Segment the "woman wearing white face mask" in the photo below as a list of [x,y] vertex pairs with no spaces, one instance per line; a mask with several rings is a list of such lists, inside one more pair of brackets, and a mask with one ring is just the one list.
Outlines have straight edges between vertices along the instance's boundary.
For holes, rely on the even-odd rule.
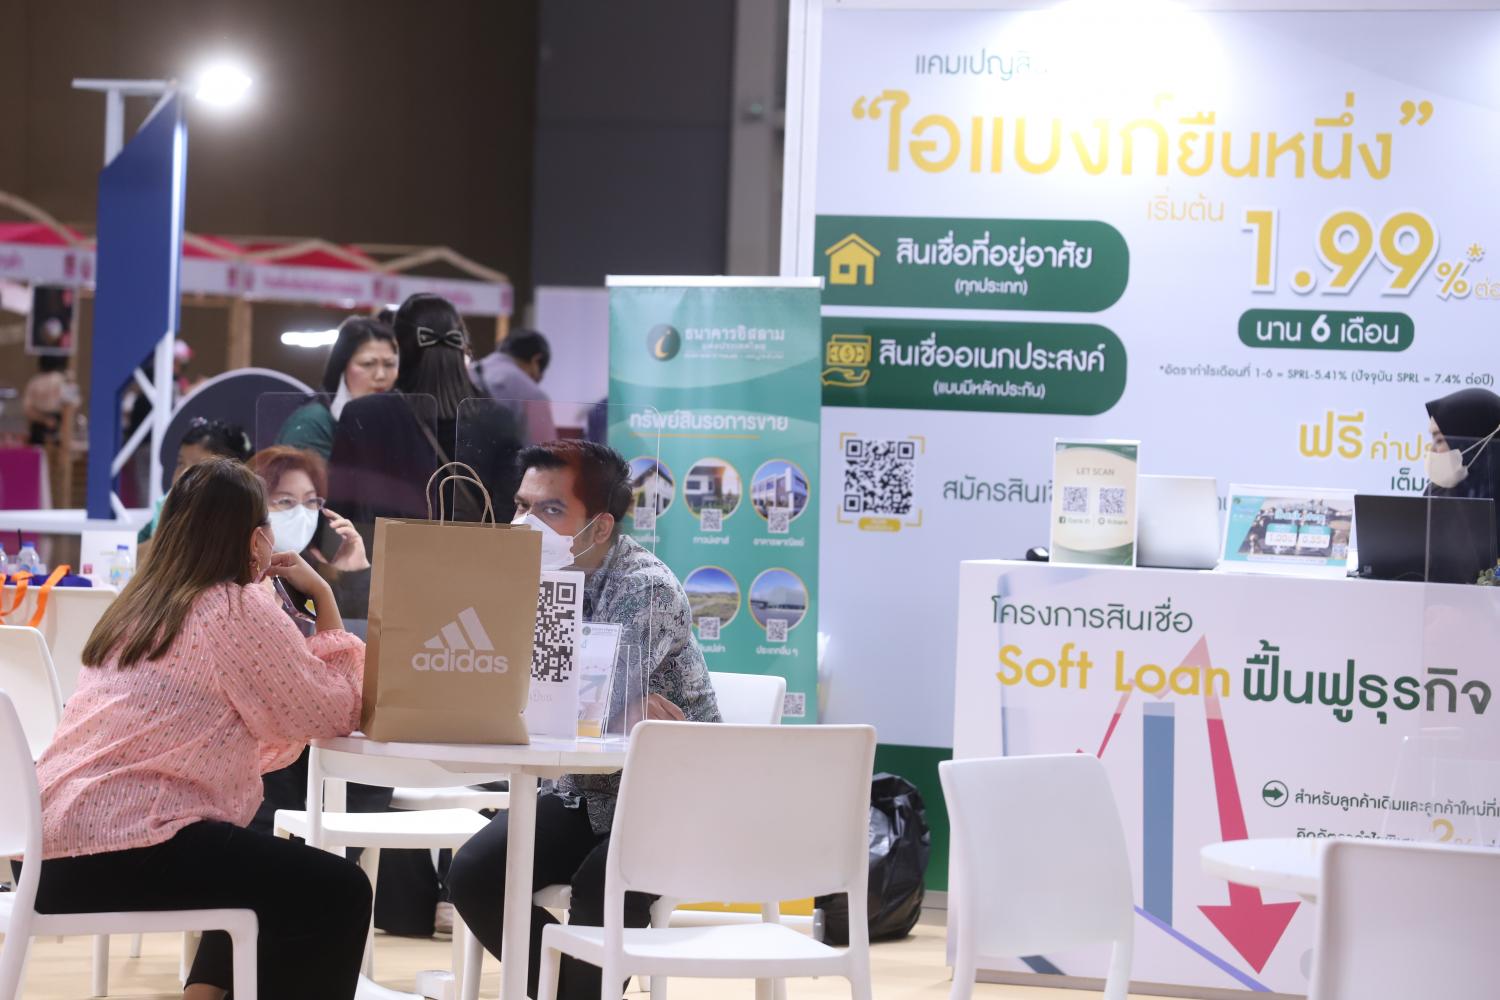
[[[250,467],[265,483],[270,523],[274,534],[276,551],[304,553],[310,563],[326,565],[339,573],[361,572],[370,568],[363,539],[350,522],[326,507],[327,474],[324,462],[314,453],[284,446],[264,449],[251,460]],[[330,560],[317,548],[309,548],[323,522],[335,534],[340,544]]]
[[1428,495],[1458,497],[1500,499],[1500,454],[1495,443],[1500,427],[1500,396],[1482,388],[1469,388],[1426,404],[1433,447],[1426,457],[1425,466],[1429,482]]

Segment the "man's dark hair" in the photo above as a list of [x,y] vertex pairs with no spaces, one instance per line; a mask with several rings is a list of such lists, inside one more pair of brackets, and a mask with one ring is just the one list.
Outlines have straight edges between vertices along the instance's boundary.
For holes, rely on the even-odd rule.
[[608,512],[618,524],[628,512],[634,493],[630,480],[629,465],[619,453],[606,445],[579,439],[562,439],[526,448],[518,456],[518,471],[522,475],[531,468],[546,469],[571,468],[575,473],[575,491],[590,518]]
[[538,330],[519,328],[511,331],[497,347],[501,352],[521,362],[528,362],[535,358],[540,358],[540,367],[544,372],[550,362],[550,347],[545,337]]

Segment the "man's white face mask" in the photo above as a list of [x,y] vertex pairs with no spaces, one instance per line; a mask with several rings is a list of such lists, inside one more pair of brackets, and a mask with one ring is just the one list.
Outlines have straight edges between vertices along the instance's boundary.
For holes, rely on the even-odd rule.
[[572,536],[563,536],[535,514],[529,513],[512,521],[512,526],[528,526],[540,532],[542,536],[541,568],[545,571],[566,569],[575,564],[577,560],[595,546],[591,544],[575,556],[573,546],[577,538],[589,531],[597,519],[597,515],[588,522],[581,531]]

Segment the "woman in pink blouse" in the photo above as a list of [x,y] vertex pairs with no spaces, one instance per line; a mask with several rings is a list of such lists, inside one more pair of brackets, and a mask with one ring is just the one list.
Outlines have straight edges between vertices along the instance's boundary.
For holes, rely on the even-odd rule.
[[[40,911],[53,913],[233,907],[253,909],[258,914],[260,995],[278,1000],[353,998],[370,916],[371,888],[358,867],[329,853],[245,829],[262,796],[261,774],[294,761],[309,738],[347,735],[359,722],[364,652],[361,640],[345,631],[329,586],[296,554],[274,554],[264,494],[256,476],[239,463],[221,458],[189,470],[168,495],[150,557],[103,617],[84,648],[84,670],[53,741],[36,766],[42,795],[44,856],[36,903]],[[231,982],[230,942],[225,934],[206,935],[185,989],[185,1000],[221,1000]],[[262,579],[277,576],[314,599],[318,633],[305,639]]]

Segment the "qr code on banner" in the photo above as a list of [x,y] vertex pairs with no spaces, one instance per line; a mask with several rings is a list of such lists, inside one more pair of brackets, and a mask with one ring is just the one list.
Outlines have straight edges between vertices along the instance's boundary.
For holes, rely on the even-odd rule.
[[1088,487],[1065,486],[1063,490],[1062,509],[1064,513],[1073,514],[1086,514],[1088,510]]
[[577,619],[579,604],[578,586],[575,582],[543,579],[540,584],[531,673],[533,680],[548,682],[566,682],[571,676],[574,664]]
[[773,509],[767,513],[768,529],[769,534],[788,534],[790,525],[791,513],[789,509]]
[[799,692],[787,692],[784,697],[783,716],[793,718],[804,718],[806,714],[806,694]]
[[773,618],[766,621],[766,633],[767,641],[771,643],[786,643],[788,633],[788,624],[785,619]]
[[1105,515],[1124,516],[1126,503],[1126,489],[1119,487],[1102,487],[1099,491],[1099,513]]
[[703,616],[698,619],[699,639],[707,641],[715,641],[720,639],[721,619],[716,616]]
[[903,516],[912,513],[916,442],[911,440],[870,440],[852,438],[844,441],[843,456],[845,460],[842,511],[851,514],[868,513]]
[[700,513],[701,529],[706,532],[721,532],[723,527],[723,511],[716,508],[703,508]]
[[651,531],[655,530],[657,514],[655,507],[651,505],[634,507],[634,519],[636,529],[642,531]]

